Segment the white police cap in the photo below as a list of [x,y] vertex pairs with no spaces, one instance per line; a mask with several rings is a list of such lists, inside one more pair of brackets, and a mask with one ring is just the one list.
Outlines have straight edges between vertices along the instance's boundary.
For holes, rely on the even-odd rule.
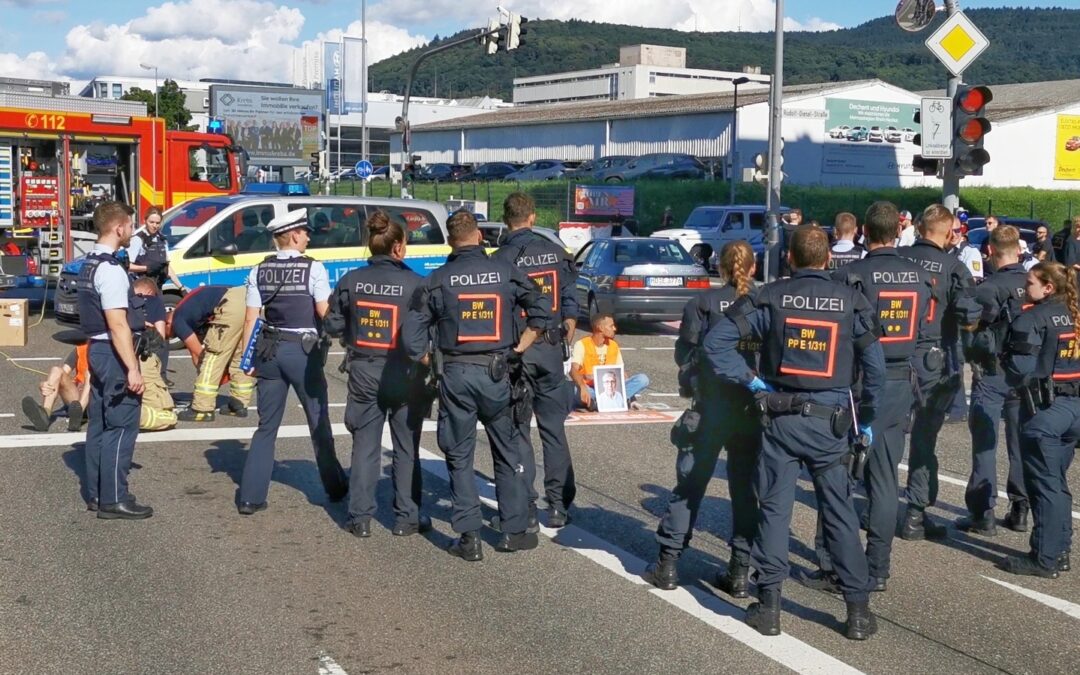
[[310,226],[306,209],[296,209],[273,219],[267,224],[267,229],[271,235],[276,235],[281,234],[302,227],[310,230]]

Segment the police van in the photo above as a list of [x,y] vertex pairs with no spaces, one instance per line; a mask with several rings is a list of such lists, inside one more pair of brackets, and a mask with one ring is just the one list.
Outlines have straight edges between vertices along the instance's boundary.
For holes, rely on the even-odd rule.
[[[365,264],[368,257],[366,218],[377,210],[382,210],[405,231],[408,243],[405,263],[418,274],[425,275],[443,264],[451,250],[447,243],[445,208],[438,202],[350,196],[264,195],[239,194],[195,199],[165,211],[162,230],[170,246],[170,269],[185,286],[193,288],[203,285],[242,285],[253,267],[275,251],[273,239],[266,226],[272,219],[295,209],[306,209],[312,230],[306,255],[324,263],[333,284],[349,271]],[[73,282],[82,259],[65,266],[54,306],[58,321],[78,321]],[[163,298],[170,309],[180,300],[179,290],[168,285]]]

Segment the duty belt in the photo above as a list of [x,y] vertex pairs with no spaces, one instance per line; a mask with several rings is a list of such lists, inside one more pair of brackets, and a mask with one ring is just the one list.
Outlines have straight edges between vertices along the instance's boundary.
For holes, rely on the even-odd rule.
[[1053,388],[1056,396],[1075,397],[1080,396],[1080,382],[1070,382],[1068,383],[1054,383]]
[[908,361],[900,362],[886,362],[886,380],[910,380],[912,367]]
[[479,354],[444,354],[444,359],[446,363],[463,363],[482,366],[488,366],[491,362],[493,356],[496,352]]
[[826,406],[808,402],[803,404],[797,412],[805,417],[816,417],[824,419],[831,419],[838,407],[834,406]]
[[294,332],[277,329],[270,332],[274,339],[289,342],[298,343],[302,343],[305,332]]

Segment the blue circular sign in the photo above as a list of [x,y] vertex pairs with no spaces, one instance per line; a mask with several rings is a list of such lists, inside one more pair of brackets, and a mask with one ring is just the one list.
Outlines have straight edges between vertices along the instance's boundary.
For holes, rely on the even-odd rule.
[[373,174],[373,166],[369,160],[361,160],[356,163],[354,168],[356,175],[360,178],[367,178]]

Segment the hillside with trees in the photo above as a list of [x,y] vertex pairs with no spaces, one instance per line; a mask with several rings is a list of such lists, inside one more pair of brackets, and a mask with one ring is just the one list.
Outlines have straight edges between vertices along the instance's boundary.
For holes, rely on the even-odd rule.
[[[489,95],[512,100],[512,78],[594,68],[617,61],[620,46],[642,43],[686,47],[689,68],[741,71],[745,66],[760,66],[763,73],[771,73],[773,61],[773,33],[720,32],[716,33],[690,32],[579,21],[529,21],[525,47],[489,57],[479,46],[461,46],[431,58],[420,70],[413,91],[414,95],[456,97]],[[825,32],[790,32],[785,34],[785,84],[792,84],[877,78],[913,91],[943,87],[948,73],[922,43],[945,18],[941,12],[933,24],[916,35],[900,30],[889,15],[852,28]],[[975,9],[966,13],[992,43],[965,75],[966,81],[993,84],[1080,78],[1080,9]],[[402,93],[409,69],[420,51],[416,48],[371,66],[371,89]],[[468,34],[463,32],[442,39],[447,40]]]

